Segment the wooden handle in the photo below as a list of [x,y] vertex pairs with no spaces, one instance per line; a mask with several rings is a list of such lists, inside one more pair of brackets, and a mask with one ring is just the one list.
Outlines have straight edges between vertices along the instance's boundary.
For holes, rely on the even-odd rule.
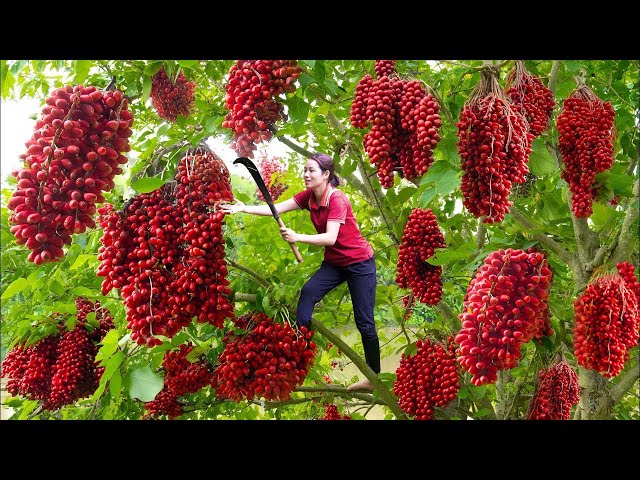
[[[302,263],[303,259],[297,247],[294,243],[289,243],[290,246],[295,256],[298,263]],[[281,228],[285,226],[283,222],[279,216],[276,220]]]

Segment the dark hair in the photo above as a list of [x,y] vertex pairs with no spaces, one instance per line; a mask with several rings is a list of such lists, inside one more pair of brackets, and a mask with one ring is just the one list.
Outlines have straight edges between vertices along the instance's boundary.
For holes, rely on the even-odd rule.
[[320,153],[316,153],[310,157],[310,158],[316,161],[320,167],[323,173],[328,170],[330,172],[329,181],[330,185],[336,187],[343,184],[342,180],[334,173],[334,165],[332,157],[328,155]]

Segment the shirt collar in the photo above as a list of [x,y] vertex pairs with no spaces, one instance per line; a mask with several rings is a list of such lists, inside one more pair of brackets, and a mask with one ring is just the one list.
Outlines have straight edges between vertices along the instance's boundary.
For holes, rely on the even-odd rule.
[[328,208],[329,204],[330,195],[333,189],[332,185],[327,185],[327,187],[323,193],[319,206],[317,203],[313,191],[311,193],[310,202],[310,206],[312,206],[317,209],[320,206],[324,206],[322,207]]

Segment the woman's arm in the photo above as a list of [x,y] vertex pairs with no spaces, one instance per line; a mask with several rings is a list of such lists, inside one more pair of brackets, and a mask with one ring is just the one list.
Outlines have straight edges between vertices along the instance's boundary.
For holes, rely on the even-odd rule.
[[312,245],[325,246],[332,246],[335,244],[341,224],[340,222],[328,221],[327,224],[327,232],[320,234],[314,234],[310,235],[306,234],[299,234],[292,230],[286,227],[279,228],[284,239],[290,243],[300,242]]
[[[271,210],[267,204],[259,205],[246,205],[240,201],[238,201],[234,204],[222,204],[220,208],[224,214],[233,214],[241,212],[246,213],[263,216],[268,216],[272,215]],[[279,214],[298,209],[300,208],[293,198],[287,200],[274,205]]]

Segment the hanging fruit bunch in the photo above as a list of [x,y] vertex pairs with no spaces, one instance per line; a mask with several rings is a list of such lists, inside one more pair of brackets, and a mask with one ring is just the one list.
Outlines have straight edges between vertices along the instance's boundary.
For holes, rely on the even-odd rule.
[[442,296],[442,267],[429,264],[425,261],[435,255],[435,248],[442,248],[446,247],[444,239],[436,218],[431,209],[424,209],[417,208],[412,211],[409,217],[403,233],[402,242],[399,248],[397,270],[395,281],[402,288],[411,288],[414,297],[423,303],[430,305],[438,304]]
[[619,262],[617,266],[618,272],[596,275],[587,286],[584,292],[574,302],[574,324],[573,331],[574,352],[578,365],[595,371],[607,378],[615,377],[620,373],[629,357],[629,350],[637,345],[640,322],[638,307],[639,300],[638,293],[640,286],[634,274],[634,266],[627,262]]
[[28,152],[19,156],[27,165],[11,173],[18,181],[17,187],[8,203],[8,209],[16,212],[9,216],[10,230],[16,237],[16,242],[32,250],[27,259],[38,265],[59,260],[64,254],[62,244],[71,244],[73,235],[95,227],[95,222],[92,217],[96,211],[96,203],[105,202],[102,193],[114,189],[114,177],[124,171],[119,167],[129,160],[121,153],[130,151],[128,138],[132,135],[133,116],[128,109],[128,101],[120,91],[102,91],[93,86],[76,85],[55,89],[46,100],[41,117],[37,120],[32,138],[26,144]]
[[433,151],[440,140],[439,131],[441,124],[439,105],[434,96],[426,90],[420,81],[400,79],[395,70],[395,60],[376,60],[375,67],[377,80],[367,74],[361,79],[356,87],[355,96],[350,109],[350,122],[355,128],[364,129],[371,126],[370,131],[363,136],[364,148],[372,164],[375,164],[381,185],[385,188],[392,188],[394,181],[393,175],[396,170],[406,179],[411,180],[421,177],[433,162]]
[[572,406],[578,404],[580,393],[580,387],[577,374],[569,364],[563,359],[548,368],[539,371],[536,391],[530,402],[527,417],[530,420],[569,420]]
[[588,218],[592,213],[592,204],[597,195],[600,186],[596,184],[596,175],[611,168],[614,161],[614,147],[613,142],[615,113],[610,103],[603,101],[584,83],[580,83],[564,102],[562,110],[557,119],[557,125],[559,136],[559,147],[565,168],[561,173],[562,178],[568,183],[571,194],[571,210],[577,218]]
[[455,354],[455,345],[451,336],[444,345],[428,339],[416,341],[418,350],[414,355],[408,356],[402,355],[399,366],[396,372],[396,380],[394,384],[394,392],[398,397],[398,403],[404,412],[415,417],[416,420],[428,420],[433,418],[436,407],[446,407],[456,396],[459,390],[459,377]]
[[230,300],[222,229],[224,214],[217,209],[220,202],[232,200],[229,172],[220,158],[205,147],[200,147],[184,155],[178,167],[175,180],[150,193],[141,194],[128,201],[122,211],[117,211],[109,204],[100,209],[100,223],[104,231],[98,257],[101,262],[96,275],[105,277],[101,291],[105,295],[113,288],[120,289],[126,309],[127,326],[132,330],[131,338],[138,343],[151,347],[162,343],[158,336],[172,337],[196,316],[198,321],[222,328],[225,317],[233,318],[233,306]]
[[[91,395],[97,388],[104,369],[94,360],[99,348],[99,344],[110,329],[114,327],[109,311],[100,306],[99,302],[93,302],[79,297],[75,300],[77,311],[77,321],[73,329],[69,331],[65,328],[66,318],[59,314],[54,314],[58,319],[58,332],[48,336],[29,346],[18,344],[9,351],[2,363],[2,377],[8,377],[7,390],[13,397],[19,395],[32,400],[40,400],[44,410],[55,410],[75,402],[80,399]],[[92,312],[96,314],[94,325],[86,320],[87,315]]]
[[281,94],[294,92],[296,88],[295,82],[302,70],[295,60],[239,60],[230,68],[228,81],[225,86],[226,94],[225,106],[229,111],[222,124],[223,128],[230,128],[233,133],[233,140],[230,146],[241,157],[254,158],[254,152],[257,148],[256,144],[270,140],[277,129],[274,123],[285,118],[283,105],[276,99]]
[[[265,153],[258,158],[258,167],[261,175],[274,202],[287,190],[288,185],[284,183],[284,179],[285,165],[280,161],[280,157],[270,157]],[[265,201],[263,196],[258,187],[256,187],[256,195],[261,201]]]
[[509,73],[507,77],[505,89],[507,95],[511,101],[515,110],[525,117],[528,123],[530,132],[534,137],[538,137],[547,127],[551,118],[555,104],[552,91],[545,86],[539,78],[528,71],[523,61],[517,60],[513,68]]
[[268,400],[285,400],[296,387],[302,384],[307,375],[312,364],[316,346],[311,340],[314,332],[302,326],[298,333],[287,322],[283,325],[275,322],[263,313],[247,313],[236,320],[236,327],[246,330],[245,334],[237,334],[232,331],[224,337],[225,349],[218,359],[220,364],[216,371],[212,384],[219,398],[229,398],[238,402],[243,399],[264,398]]
[[471,382],[476,386],[497,381],[497,371],[514,368],[522,356],[521,346],[532,339],[554,334],[549,322],[549,288],[552,277],[546,258],[532,247],[528,250],[500,249],[489,254],[468,287],[463,306],[463,313],[459,315],[462,322],[462,328],[456,337],[458,361],[464,370],[472,374]]
[[527,165],[533,138],[525,119],[510,102],[500,87],[496,71],[490,67],[481,71],[481,80],[472,92],[460,114],[460,120],[456,125],[458,129],[458,151],[462,160],[463,175],[461,185],[464,206],[476,217],[484,217],[483,223],[500,223],[513,203],[508,199],[513,183],[523,183],[529,170]]
[[166,72],[163,65],[152,77],[152,85],[150,93],[150,97],[153,105],[159,117],[172,122],[176,121],[179,114],[187,117],[193,112],[195,97],[194,91],[195,87],[195,82],[187,80],[183,72],[180,71],[174,82]]
[[337,405],[333,404],[325,404],[325,413],[324,417],[319,420],[351,420],[350,416],[346,414],[344,416],[340,414],[338,410]]
[[163,369],[165,373],[163,388],[152,401],[146,402],[144,407],[147,412],[146,418],[155,418],[161,415],[166,415],[170,418],[175,418],[183,413],[182,406],[177,398],[188,394],[197,392],[201,389],[210,384],[213,377],[213,367],[204,358],[192,362],[186,357],[192,352],[194,345],[189,343],[181,345],[177,351],[170,351],[166,353],[163,362]]

